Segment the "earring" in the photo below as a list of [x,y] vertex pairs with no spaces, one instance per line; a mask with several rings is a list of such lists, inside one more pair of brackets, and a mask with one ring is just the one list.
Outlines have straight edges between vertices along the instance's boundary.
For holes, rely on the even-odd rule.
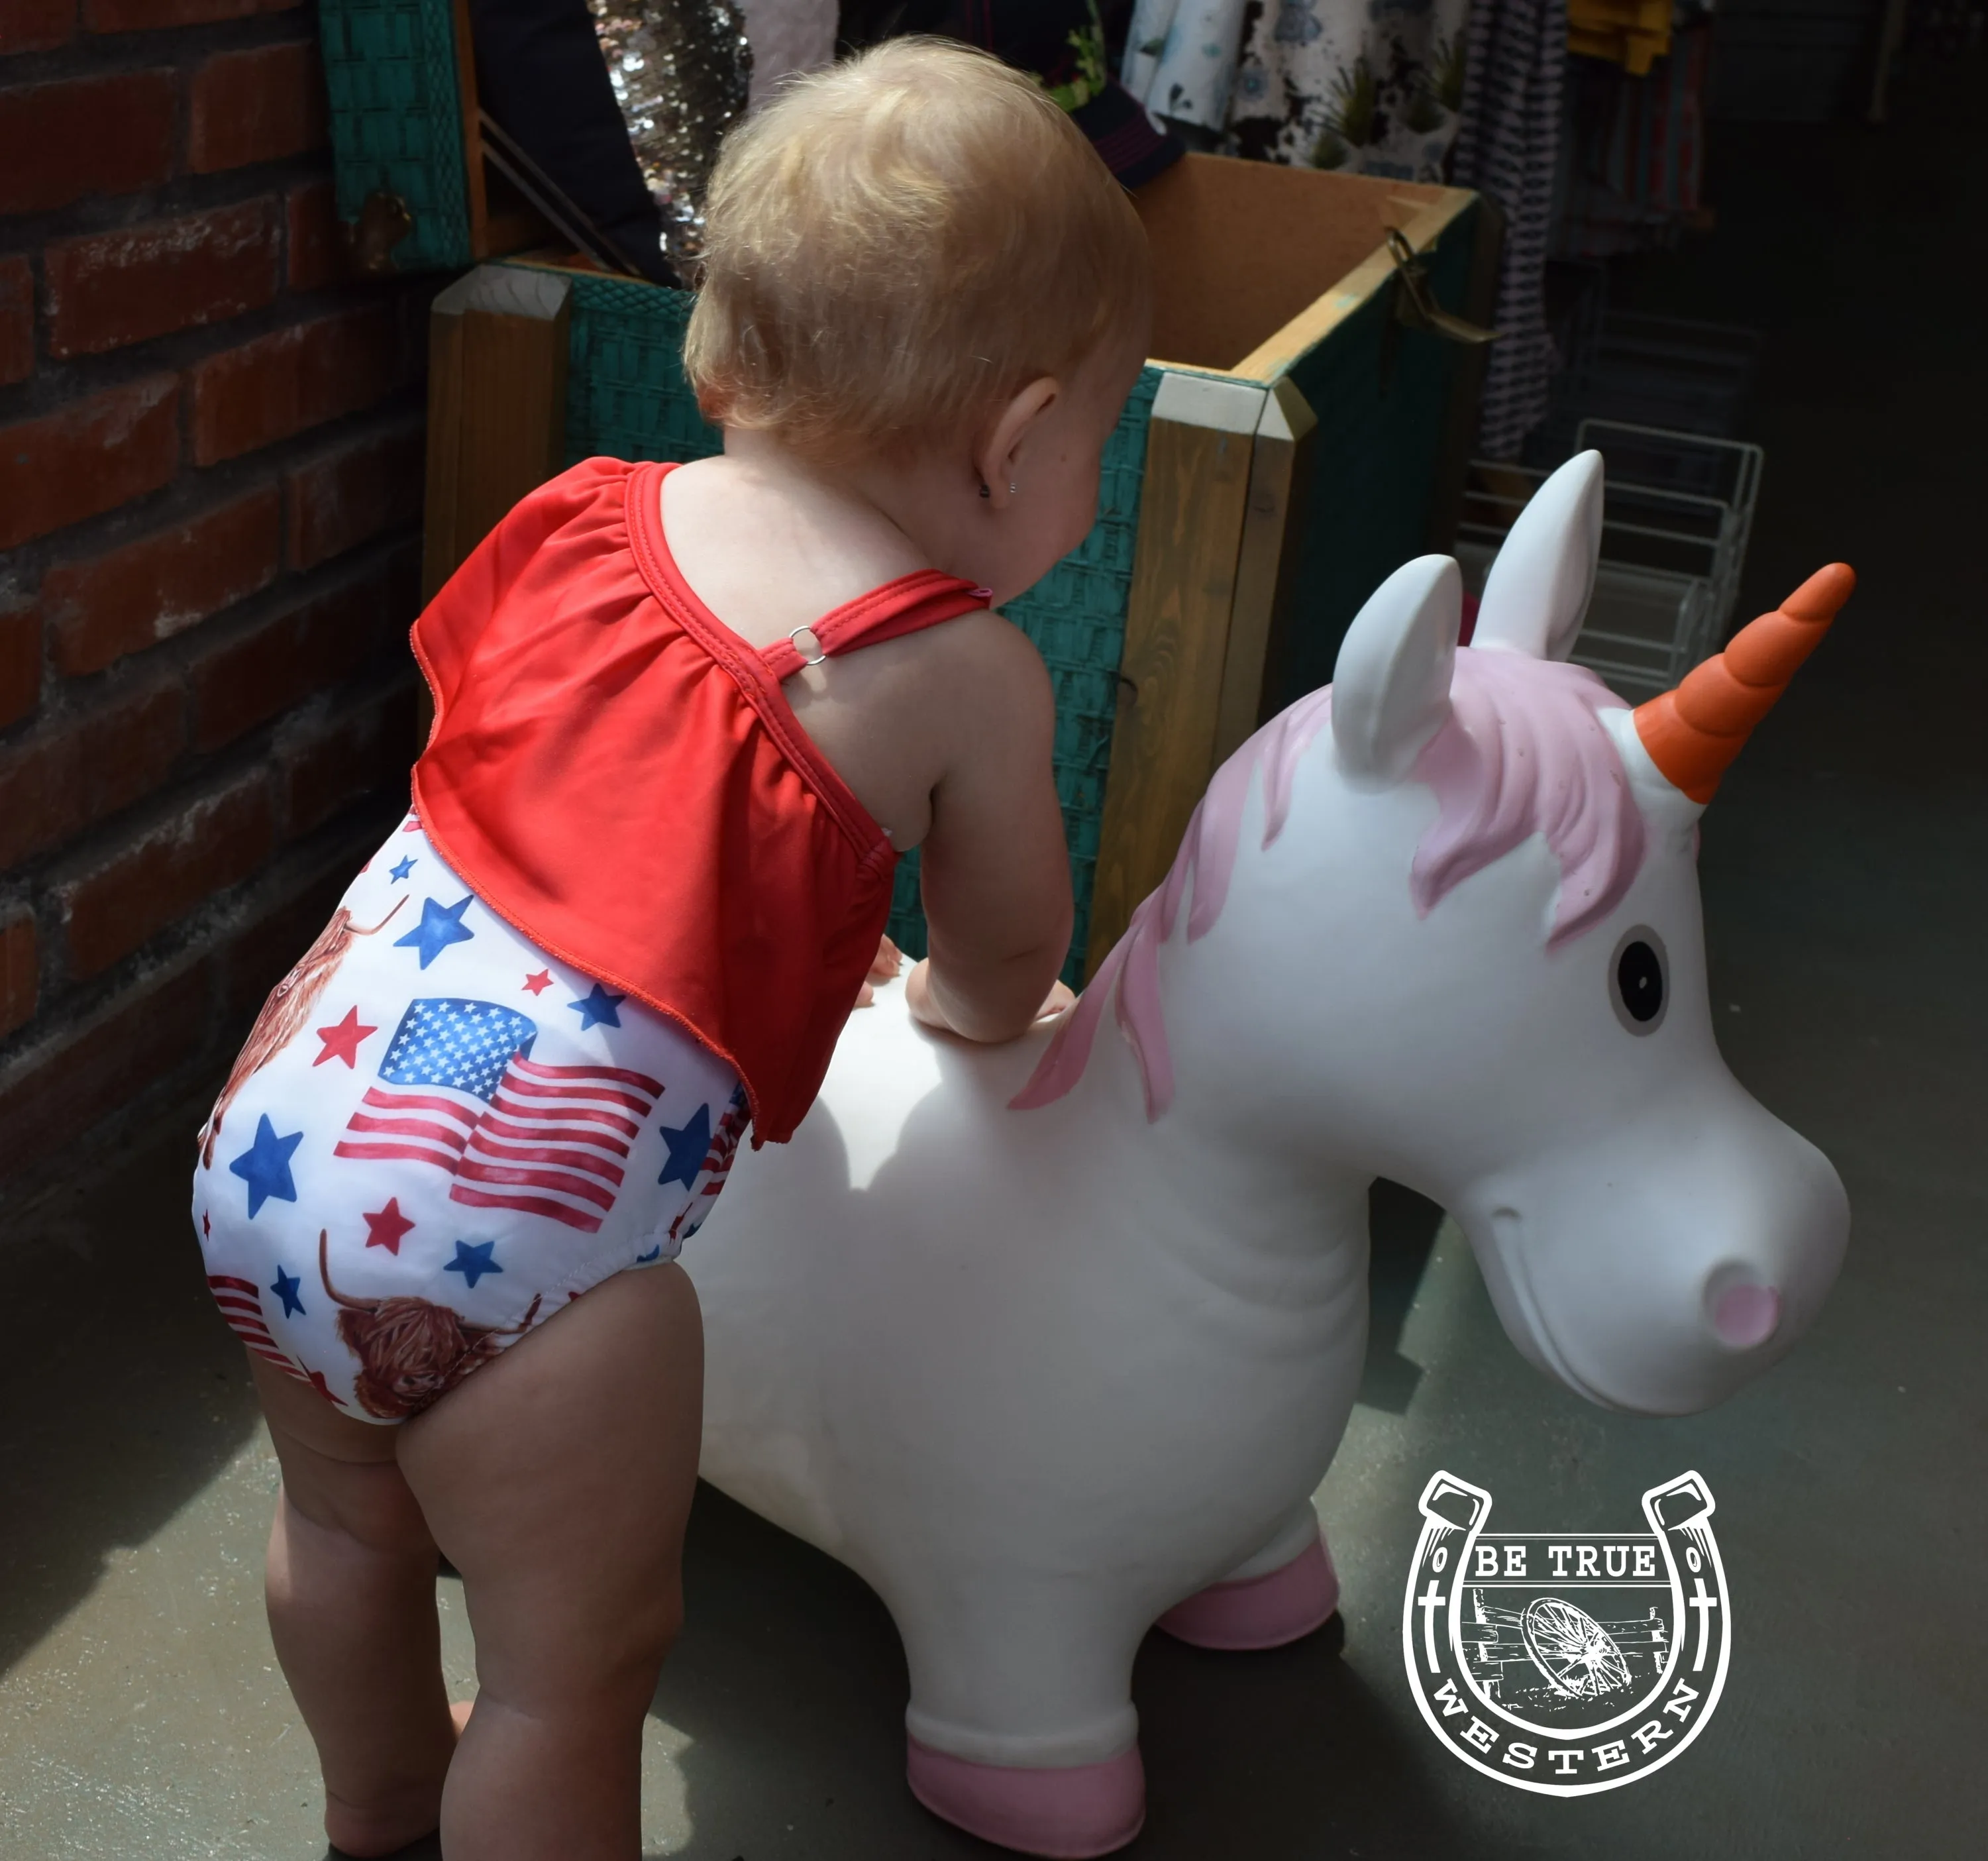
[[1011,498],[1018,495],[1018,486],[1011,480],[1008,488],[1009,494]]
[[979,495],[981,499],[986,499],[991,498],[991,490],[987,483],[983,481],[980,485],[979,489]]

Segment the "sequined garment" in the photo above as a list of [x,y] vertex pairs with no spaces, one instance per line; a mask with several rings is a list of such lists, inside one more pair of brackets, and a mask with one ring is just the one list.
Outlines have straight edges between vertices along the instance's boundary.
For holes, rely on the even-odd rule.
[[664,245],[671,259],[681,267],[692,264],[701,252],[704,191],[722,135],[747,106],[752,56],[739,9],[731,0],[588,0],[599,40],[641,174],[663,208]]

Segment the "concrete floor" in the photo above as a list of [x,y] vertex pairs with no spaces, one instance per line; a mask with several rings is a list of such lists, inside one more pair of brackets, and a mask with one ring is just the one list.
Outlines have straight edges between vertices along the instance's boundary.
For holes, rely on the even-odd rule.
[[[1269,1655],[1217,1656],[1152,1637],[1137,1670],[1151,1818],[1128,1861],[1391,1857],[1979,1856],[1988,1798],[1981,1545],[1988,1541],[1982,1332],[1988,1311],[1988,997],[1980,975],[1988,895],[1988,777],[1979,558],[1988,374],[1966,243],[1988,192],[1980,67],[1901,88],[1898,129],[1726,132],[1716,146],[1719,235],[1627,280],[1643,306],[1755,323],[1773,335],[1755,426],[1769,460],[1746,605],[1764,607],[1830,557],[1853,560],[1865,578],[1854,606],[1730,777],[1705,827],[1703,872],[1721,1040],[1740,1078],[1838,1164],[1856,1213],[1849,1265],[1821,1324],[1786,1365],[1712,1416],[1652,1423],[1594,1412],[1525,1367],[1503,1337],[1460,1239],[1412,1197],[1378,1190],[1374,1342],[1365,1397],[1319,1500],[1346,1585],[1343,1630]],[[313,1756],[269,1655],[259,1600],[260,1546],[276,1477],[236,1347],[208,1304],[182,1210],[192,1104],[154,1139],[98,1163],[0,1237],[0,1299],[10,1321],[0,1371],[0,1858],[296,1861],[324,1855]],[[1625,1791],[1573,1802],[1528,1797],[1477,1778],[1441,1752],[1418,1719],[1400,1666],[1398,1616],[1419,1488],[1439,1465],[1491,1487],[1507,1528],[1631,1526],[1642,1489],[1689,1467],[1710,1482],[1737,1622],[1730,1680],[1716,1720],[1679,1762]],[[645,1824],[651,1851],[710,1861],[947,1861],[996,1852],[934,1822],[902,1788],[902,1657],[881,1605],[840,1567],[705,1490],[691,1524],[688,1627],[659,1689],[648,1737]],[[451,1684],[466,1690],[472,1659],[458,1589],[441,1584]]]

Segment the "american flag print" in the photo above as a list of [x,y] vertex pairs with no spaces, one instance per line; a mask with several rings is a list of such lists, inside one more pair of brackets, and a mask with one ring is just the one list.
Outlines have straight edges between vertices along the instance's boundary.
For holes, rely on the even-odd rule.
[[235,1276],[210,1274],[206,1281],[228,1326],[252,1353],[276,1365],[299,1381],[306,1380],[302,1370],[279,1348],[268,1328],[261,1309],[260,1290],[255,1282]]
[[387,1423],[413,1413],[578,1296],[623,1270],[675,1257],[682,1233],[704,1220],[747,1124],[735,1070],[673,1019],[549,954],[478,900],[411,817],[393,832],[341,900],[339,920],[353,928],[312,972],[313,990],[243,1076],[218,1139],[194,1169],[192,1210],[211,1293],[256,1362],[300,1379],[357,1419]]
[[428,1164],[453,1178],[448,1199],[466,1206],[515,1210],[547,1218],[586,1233],[598,1233],[623,1188],[629,1156],[664,1087],[643,1071],[603,1064],[547,1065],[531,1058],[538,1024],[519,1010],[487,1001],[440,996],[411,1001],[379,1066],[378,1082],[367,1090],[333,1148],[336,1158],[363,1161],[394,1160]]
[[695,1237],[724,1186],[749,1117],[746,1097],[742,1088],[735,1087],[702,1164],[693,1199],[671,1224],[671,1239],[681,1241]]

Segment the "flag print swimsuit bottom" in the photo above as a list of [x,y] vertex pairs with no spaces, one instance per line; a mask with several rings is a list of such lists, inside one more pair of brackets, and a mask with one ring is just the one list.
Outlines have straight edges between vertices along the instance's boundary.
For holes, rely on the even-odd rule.
[[326,931],[269,1000],[202,1136],[192,1206],[211,1288],[231,1327],[256,1355],[312,1386],[346,1414],[384,1424],[411,1417],[565,1304],[621,1271],[671,1260],[713,1205],[747,1121],[745,1096],[733,1069],[669,1020],[550,958],[484,905],[443,861],[411,814],[352,883]]

